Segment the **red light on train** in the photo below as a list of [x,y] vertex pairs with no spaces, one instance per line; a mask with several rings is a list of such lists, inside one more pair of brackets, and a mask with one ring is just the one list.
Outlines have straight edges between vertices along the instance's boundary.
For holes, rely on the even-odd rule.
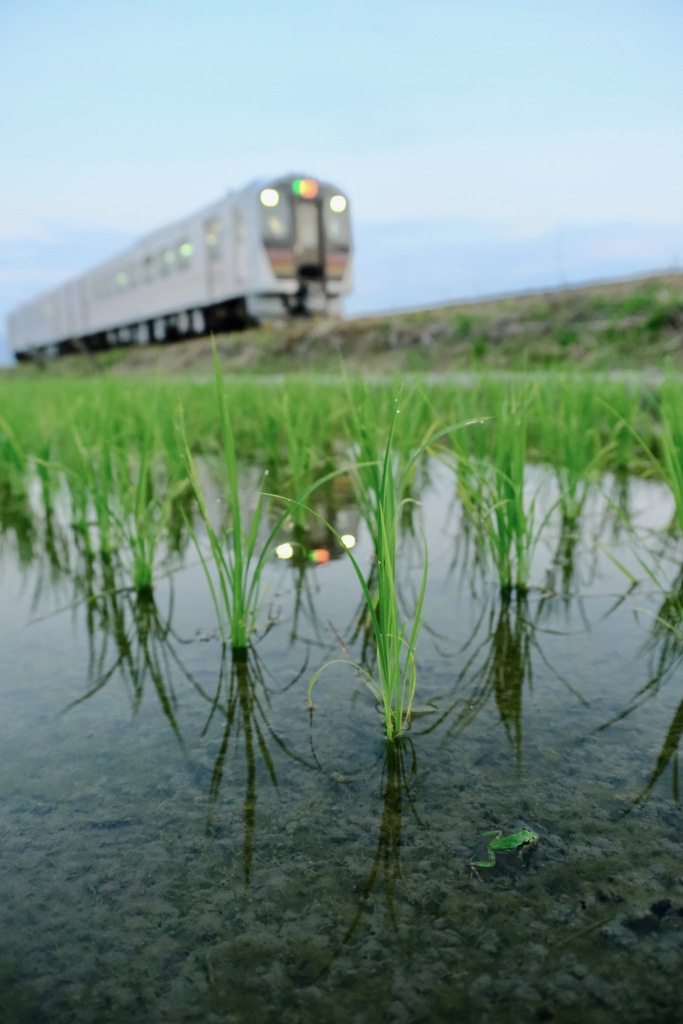
[[297,179],[292,182],[292,190],[294,194],[306,199],[312,199],[316,197],[318,193],[318,183],[312,179]]

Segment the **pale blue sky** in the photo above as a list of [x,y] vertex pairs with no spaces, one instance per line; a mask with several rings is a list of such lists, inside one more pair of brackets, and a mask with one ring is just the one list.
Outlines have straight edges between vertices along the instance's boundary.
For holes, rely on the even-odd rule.
[[[349,191],[360,249],[355,308],[401,305],[406,291],[391,286],[392,243],[414,239],[415,253],[402,253],[404,279],[414,258],[427,284],[430,258],[438,259],[431,287],[410,296],[415,302],[464,297],[470,279],[463,272],[469,241],[479,254],[484,240],[491,239],[491,273],[487,279],[484,259],[471,286],[481,293],[540,284],[539,261],[547,260],[546,284],[590,272],[593,249],[563,251],[604,225],[613,239],[631,225],[637,233],[624,242],[634,265],[616,261],[614,272],[638,270],[638,240],[646,233],[641,270],[683,258],[683,61],[683,4],[678,0],[515,0],[463,4],[457,0],[365,0],[234,3],[229,0],[123,0],[105,5],[83,0],[0,0],[0,314],[37,290],[85,269],[124,242],[253,179],[295,170],[330,179]],[[526,253],[532,241],[540,246],[527,281],[515,265],[515,240]],[[454,241],[450,278],[448,238]]]

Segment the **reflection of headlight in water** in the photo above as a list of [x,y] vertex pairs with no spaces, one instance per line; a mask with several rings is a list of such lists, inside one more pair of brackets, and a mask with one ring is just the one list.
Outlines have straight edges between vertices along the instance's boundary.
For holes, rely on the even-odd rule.
[[276,556],[280,559],[291,559],[294,553],[294,549],[291,543],[286,542],[277,546],[275,550]]
[[341,541],[345,548],[350,549],[354,547],[356,543],[356,537],[350,534],[346,534],[341,536]]

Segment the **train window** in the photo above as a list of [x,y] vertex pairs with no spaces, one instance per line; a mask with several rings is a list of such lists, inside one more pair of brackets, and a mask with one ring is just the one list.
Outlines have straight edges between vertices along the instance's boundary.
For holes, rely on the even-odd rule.
[[205,240],[208,258],[212,262],[216,262],[222,260],[222,221],[218,218],[212,218],[205,223]]
[[176,257],[173,249],[167,249],[161,255],[160,264],[161,276],[167,276],[174,266]]
[[146,283],[153,281],[155,275],[154,266],[154,259],[151,255],[144,259],[141,269],[142,271],[142,280]]
[[292,222],[291,203],[283,196],[275,207],[261,206],[261,218],[263,238],[267,242],[279,243],[290,240],[292,232]]
[[177,264],[180,269],[184,269],[190,266],[193,252],[193,245],[187,241],[183,241],[178,245],[177,254]]

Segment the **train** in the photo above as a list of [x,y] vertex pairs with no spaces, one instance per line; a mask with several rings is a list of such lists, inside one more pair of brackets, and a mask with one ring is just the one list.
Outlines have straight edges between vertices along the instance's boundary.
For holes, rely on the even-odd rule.
[[162,343],[237,329],[261,322],[306,315],[341,316],[341,303],[352,284],[352,245],[349,200],[344,190],[310,176],[288,175],[271,180],[255,181],[191,215],[147,235],[116,256],[85,273],[21,305],[7,316],[9,345],[18,361],[129,345]]

